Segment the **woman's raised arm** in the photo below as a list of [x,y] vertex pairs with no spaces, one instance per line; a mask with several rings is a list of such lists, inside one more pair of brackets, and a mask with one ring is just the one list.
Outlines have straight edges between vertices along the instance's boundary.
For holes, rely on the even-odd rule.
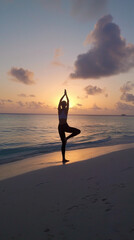
[[69,100],[66,89],[65,88],[65,93],[67,100],[67,107],[69,110]]
[[60,105],[62,101],[63,97],[64,99],[65,93],[64,91],[64,94],[61,98],[59,102],[58,109],[60,109]]

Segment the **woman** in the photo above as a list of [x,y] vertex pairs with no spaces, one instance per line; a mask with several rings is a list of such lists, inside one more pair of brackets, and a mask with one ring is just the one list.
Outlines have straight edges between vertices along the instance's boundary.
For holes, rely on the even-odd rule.
[[[67,119],[69,107],[69,98],[68,98],[66,90],[65,90],[64,94],[60,100],[59,103],[58,108],[59,124],[58,129],[59,133],[62,143],[61,149],[62,153],[62,159],[63,163],[67,162],[69,161],[65,159],[65,151],[66,143],[68,139],[77,135],[80,133],[80,130],[76,128],[70,127],[67,123]],[[65,132],[72,133],[67,137],[65,136]],[[67,102],[66,101],[62,101],[65,96],[66,96]]]

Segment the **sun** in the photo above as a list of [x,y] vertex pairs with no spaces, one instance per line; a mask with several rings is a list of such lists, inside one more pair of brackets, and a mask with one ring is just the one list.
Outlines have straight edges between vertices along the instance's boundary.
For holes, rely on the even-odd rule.
[[[71,96],[69,98],[69,108],[73,108],[76,104],[76,103],[75,99]],[[57,99],[54,101],[56,104],[57,107],[59,103],[59,99]],[[62,99],[66,101],[66,98]],[[54,105],[55,105],[55,104],[54,103]]]
[[70,109],[71,108],[73,108],[76,104],[75,99],[74,101],[73,97],[70,97],[69,102]]

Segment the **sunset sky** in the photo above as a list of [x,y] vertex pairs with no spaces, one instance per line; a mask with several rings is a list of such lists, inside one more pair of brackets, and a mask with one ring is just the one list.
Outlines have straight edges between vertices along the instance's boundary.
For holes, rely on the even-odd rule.
[[134,8],[134,1],[130,0],[29,0],[0,0],[0,113],[57,113],[57,105],[66,88],[70,101],[70,113],[77,114],[134,114],[134,16],[133,12]]

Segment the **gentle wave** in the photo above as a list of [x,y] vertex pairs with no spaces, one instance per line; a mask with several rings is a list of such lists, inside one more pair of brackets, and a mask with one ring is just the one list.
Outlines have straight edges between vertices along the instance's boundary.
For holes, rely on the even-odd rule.
[[[60,151],[61,147],[60,139],[57,128],[58,124],[58,120],[57,115],[28,115],[20,114],[22,115],[8,114],[6,115],[0,114],[0,162],[1,164],[10,162],[38,155],[58,151]],[[66,150],[94,147],[127,143],[134,143],[134,117],[108,116],[84,116],[69,115],[68,121],[70,126],[75,127],[81,130],[81,134],[76,137],[69,139]]]
[[[61,143],[50,143],[48,144],[41,144],[37,146],[22,147],[18,147],[5,149],[0,150],[0,164],[7,163],[15,161],[24,159],[25,158],[33,157],[39,155],[53,152],[58,151],[60,151],[61,145]],[[67,144],[67,150],[83,149],[86,148],[103,146],[113,144],[120,144],[133,143],[134,141],[134,136],[129,136],[125,135],[121,138],[112,139],[109,135],[107,138],[105,138],[92,141],[79,142],[75,143],[69,142]]]
[[[47,144],[41,144],[37,146],[21,147],[17,147],[5,149],[0,150],[0,164],[11,162],[19,160],[30,157],[36,156],[41,154],[52,153],[50,152],[60,151],[61,147],[61,143],[51,143]],[[88,141],[83,142],[71,143],[72,142],[67,143],[67,149],[69,150],[74,149],[91,147],[93,145],[98,145],[98,144],[107,142],[111,140],[111,137],[107,137],[109,138],[94,140],[96,141],[92,141],[86,142]]]

